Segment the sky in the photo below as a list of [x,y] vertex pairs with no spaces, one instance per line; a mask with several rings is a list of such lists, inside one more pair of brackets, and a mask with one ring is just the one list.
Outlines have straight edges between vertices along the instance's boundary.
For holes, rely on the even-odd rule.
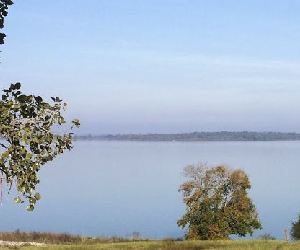
[[1,89],[7,88],[11,83],[21,81],[24,93],[41,95],[50,102],[50,96],[58,96],[68,103],[67,118],[80,118],[82,125],[77,134],[136,133],[175,133],[199,131],[239,131],[243,130],[266,131],[300,132],[300,98],[300,25],[300,1],[294,0],[283,1],[275,0],[208,0],[80,0],[25,1],[15,0],[15,4],[9,9],[9,15],[5,21],[6,43],[1,47],[0,84]]

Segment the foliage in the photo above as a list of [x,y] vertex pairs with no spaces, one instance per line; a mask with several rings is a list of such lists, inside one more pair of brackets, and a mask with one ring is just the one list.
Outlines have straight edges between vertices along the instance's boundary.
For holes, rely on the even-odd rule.
[[[7,9],[8,11],[8,6],[13,4],[14,3],[10,0],[0,0],[0,29],[4,28],[4,19],[7,15],[8,14]],[[3,44],[4,44],[4,40],[6,36],[4,33],[0,33],[0,45]]]
[[264,234],[263,234],[258,237],[258,239],[263,240],[276,240],[276,237],[274,237],[268,233]]
[[292,228],[291,233],[292,237],[296,240],[300,240],[300,213],[297,221],[292,223]]
[[258,215],[252,200],[248,197],[247,190],[251,188],[249,179],[245,172],[241,170],[231,170],[222,165],[210,168],[202,164],[185,167],[184,173],[190,180],[182,184],[179,191],[183,193],[183,200],[187,207],[187,211],[180,220],[176,221],[181,228],[188,227],[186,238],[191,239],[207,240],[212,239],[229,239],[230,235],[234,234],[242,236],[253,233],[254,229],[262,229],[261,225],[258,219]]
[[[0,101],[0,135],[1,139],[0,144],[0,171],[5,177],[7,183],[11,186],[15,183],[18,191],[22,197],[18,196],[14,199],[16,203],[24,203],[24,198],[28,199],[28,205],[27,210],[32,211],[37,201],[41,198],[40,194],[35,192],[36,186],[40,181],[37,176],[38,171],[40,170],[41,166],[52,160],[57,156],[67,150],[71,150],[72,146],[73,134],[71,133],[61,135],[54,134],[53,130],[56,125],[60,126],[67,123],[61,113],[61,110],[65,110],[67,105],[58,97],[52,97],[53,103],[52,105],[44,101],[42,97],[31,95],[25,95],[21,93],[21,83],[11,84],[9,89],[3,90],[4,93]],[[7,15],[8,7],[14,3],[10,0],[0,0],[0,29],[4,28],[4,19]],[[79,127],[80,123],[78,119],[72,121],[72,127]],[[0,33],[0,44],[4,43],[5,34]]]
[[[53,103],[52,105],[44,101],[42,97],[31,95],[25,95],[21,93],[21,83],[11,84],[9,89],[4,90],[0,104],[0,133],[1,139],[0,148],[1,152],[0,159],[0,172],[5,175],[7,183],[11,186],[15,182],[18,191],[22,197],[19,196],[15,198],[15,203],[24,203],[23,198],[28,199],[29,203],[27,210],[32,211],[37,200],[41,198],[40,194],[35,192],[36,186],[40,181],[37,176],[37,172],[40,170],[41,166],[52,160],[60,154],[64,153],[64,151],[72,149],[72,133],[60,135],[54,134],[53,130],[54,126],[60,126],[67,123],[60,112],[66,108],[66,104],[59,98],[52,97]],[[78,119],[72,120],[72,127],[79,127],[80,123]]]

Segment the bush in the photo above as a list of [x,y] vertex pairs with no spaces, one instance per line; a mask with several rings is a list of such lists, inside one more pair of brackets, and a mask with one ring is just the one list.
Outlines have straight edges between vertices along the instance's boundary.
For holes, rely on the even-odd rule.
[[271,236],[270,234],[266,233],[267,234],[263,234],[258,237],[258,239],[263,240],[276,240],[276,237]]
[[300,240],[300,213],[298,219],[296,222],[292,222],[292,228],[291,233],[292,237],[296,240]]

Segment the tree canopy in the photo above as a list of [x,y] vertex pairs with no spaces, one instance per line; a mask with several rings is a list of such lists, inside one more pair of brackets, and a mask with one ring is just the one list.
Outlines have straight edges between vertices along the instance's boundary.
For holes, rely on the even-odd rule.
[[292,237],[296,240],[300,240],[300,213],[298,219],[298,220],[292,223],[292,228],[291,233]]
[[189,180],[181,185],[179,190],[183,195],[183,200],[186,206],[186,212],[181,219],[176,222],[183,228],[187,227],[186,238],[189,239],[210,240],[221,239],[229,239],[230,235],[235,234],[241,236],[246,236],[246,234],[252,234],[255,229],[262,229],[261,224],[258,218],[258,214],[252,201],[248,196],[247,192],[251,187],[249,179],[245,172],[241,170],[231,170],[227,167],[223,165],[212,167],[208,167],[202,164],[188,166],[184,170],[184,174]]
[[[8,6],[12,5],[14,3],[10,0],[0,0],[0,29],[4,28],[4,18],[7,16],[8,12]],[[4,33],[0,33],[0,45],[3,44],[4,44],[4,40],[6,36]]]
[[[53,104],[45,102],[42,97],[38,96],[21,94],[21,83],[11,84],[9,89],[4,90],[0,103],[0,137],[1,135],[0,148],[1,152],[0,159],[0,172],[5,175],[7,183],[11,185],[15,182],[18,191],[22,197],[19,196],[15,198],[15,203],[23,203],[23,197],[29,201],[28,210],[32,211],[36,202],[41,197],[39,193],[35,193],[36,186],[40,181],[37,174],[41,167],[59,155],[72,148],[72,133],[64,134],[60,135],[53,132],[55,127],[67,123],[62,115],[62,111],[66,109],[67,104],[62,102],[59,97],[52,97]],[[79,127],[80,123],[78,119],[73,119],[71,130],[74,126]]]

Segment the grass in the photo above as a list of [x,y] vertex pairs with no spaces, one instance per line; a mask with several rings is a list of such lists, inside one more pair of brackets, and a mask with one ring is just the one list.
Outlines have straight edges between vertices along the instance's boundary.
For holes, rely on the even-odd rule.
[[66,233],[60,233],[38,232],[22,232],[18,230],[14,232],[0,232],[0,240],[6,241],[21,242],[35,242],[49,244],[62,245],[77,244],[75,245],[86,244],[112,243],[121,242],[126,242],[133,241],[126,238],[116,237],[84,237],[77,235],[73,235]]
[[[29,250],[40,250],[38,249],[47,250],[124,250],[191,250],[300,250],[300,242],[269,241],[257,240],[249,240],[241,241],[243,240],[223,241],[184,241],[162,240],[157,241],[137,241],[114,243],[100,243],[89,245],[90,244],[82,245],[56,245],[41,247],[15,247],[12,249]],[[1,249],[8,249],[6,248],[0,248]]]
[[157,240],[130,240],[125,238],[115,237],[82,237],[78,235],[73,235],[65,233],[61,234],[56,233],[24,232],[17,231],[12,233],[4,232],[0,233],[0,240],[21,242],[37,242],[49,244],[42,247],[32,247],[28,246],[20,247],[0,248],[0,250],[5,249],[36,250],[115,250],[192,250],[300,250],[300,242],[290,242],[271,240],[242,240],[220,241],[178,241],[173,239]]

